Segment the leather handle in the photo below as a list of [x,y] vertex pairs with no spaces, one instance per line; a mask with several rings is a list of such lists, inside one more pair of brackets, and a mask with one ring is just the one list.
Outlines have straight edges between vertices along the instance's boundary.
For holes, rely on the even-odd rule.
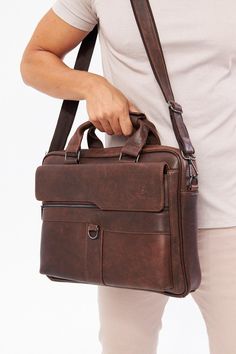
[[[161,144],[159,136],[156,128],[154,124],[150,121],[146,119],[145,120],[145,124],[148,128],[148,134],[146,140],[146,144],[150,145],[155,144]],[[88,130],[87,139],[88,147],[91,148],[102,148],[104,147],[102,142],[97,136],[95,132],[96,128],[95,126],[91,126]],[[132,139],[130,138],[129,142],[130,141],[131,143],[133,139],[133,141],[132,145],[134,149],[135,143],[135,142],[139,140],[138,133],[139,135],[139,131],[136,131],[136,132]],[[130,155],[133,156],[133,150],[131,151],[126,145],[128,144],[125,144],[122,152]],[[134,117],[135,113],[135,112],[131,113]],[[145,128],[142,129],[145,130]],[[139,147],[138,150],[139,152]]]
[[[150,121],[146,117],[139,121],[139,127],[125,143],[121,150],[121,153],[124,154],[135,157],[137,158],[138,156],[141,152],[144,146],[144,145],[155,144],[161,145],[161,144],[157,130],[154,124]],[[154,140],[151,138],[154,137]]]
[[[125,144],[122,148],[122,152],[131,156],[136,156],[142,149],[145,144],[160,144],[160,140],[157,131],[155,127],[151,122],[147,120],[146,116],[142,113],[136,112],[130,112],[130,117],[134,130],[132,134],[127,140]],[[68,155],[72,154],[78,155],[81,145],[84,133],[89,128],[90,132],[96,129],[91,121],[86,121],[79,126],[70,140],[66,148],[66,152]],[[99,144],[96,147],[100,148]]]
[[98,137],[95,132],[96,128],[95,126],[91,126],[88,130],[87,137],[87,141],[89,149],[90,148],[102,148],[104,147],[102,142]]

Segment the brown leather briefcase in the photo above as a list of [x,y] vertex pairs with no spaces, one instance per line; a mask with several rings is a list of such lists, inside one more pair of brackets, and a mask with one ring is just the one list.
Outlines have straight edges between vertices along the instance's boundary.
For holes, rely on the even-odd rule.
[[[42,221],[40,257],[40,273],[55,281],[93,284],[151,291],[175,297],[183,297],[199,287],[201,280],[201,271],[199,261],[197,243],[197,214],[198,184],[196,159],[189,135],[183,120],[181,106],[175,102],[168,75],[162,50],[149,1],[130,0],[134,13],[154,75],[159,83],[169,108],[170,117],[179,148],[161,145],[157,130],[151,121],[142,113],[130,112],[130,118],[134,127],[132,135],[128,137],[123,146],[105,147],[95,133],[95,128],[89,120],[79,126],[65,148],[65,143],[73,123],[79,101],[64,100],[50,147],[35,175],[35,193],[37,200],[41,201]],[[97,25],[82,42],[74,69],[88,70],[97,35]],[[81,142],[86,131],[87,135],[88,149],[81,149]]]

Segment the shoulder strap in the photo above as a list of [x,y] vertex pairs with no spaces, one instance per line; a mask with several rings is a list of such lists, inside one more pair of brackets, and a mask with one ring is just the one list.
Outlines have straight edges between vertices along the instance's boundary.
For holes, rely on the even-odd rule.
[[[78,106],[80,101],[70,100],[63,100],[57,123],[51,143],[48,151],[63,150],[65,146],[67,139],[72,127],[74,121]],[[77,55],[74,67],[74,69],[88,71],[95,45],[98,31],[97,24],[93,29],[85,38],[81,43],[80,48]]]
[[[165,99],[169,107],[169,111],[172,124],[175,135],[180,148],[186,157],[194,154],[194,149],[191,143],[190,138],[182,117],[182,107],[175,101],[169,78],[163,53],[157,29],[150,5],[149,0],[130,0],[134,14],[147,55],[152,69],[156,79],[159,84]],[[49,151],[58,150],[62,150],[64,147],[73,123],[79,102],[77,101],[64,100],[62,105],[57,124],[50,146]],[[97,24],[92,31],[85,37],[81,44],[74,68],[78,70],[88,70],[95,44],[98,30]]]

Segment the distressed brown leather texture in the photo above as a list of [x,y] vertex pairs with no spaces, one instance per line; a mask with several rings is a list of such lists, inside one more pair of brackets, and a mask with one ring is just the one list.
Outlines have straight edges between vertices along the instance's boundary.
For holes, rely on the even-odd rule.
[[[35,198],[41,202],[41,215],[42,221],[40,255],[40,273],[46,275],[50,280],[57,281],[110,286],[156,292],[165,295],[176,297],[184,297],[198,288],[201,281],[201,272],[197,244],[197,223],[198,181],[197,163],[192,144],[182,116],[183,112],[181,105],[176,102],[172,91],[158,34],[148,0],[131,0],[135,18],[154,74],[161,88],[169,108],[170,117],[179,148],[162,145],[156,128],[144,113],[130,112],[130,118],[133,125],[133,132],[126,140],[123,146],[105,147],[96,134],[96,129],[90,121],[83,122],[76,130],[65,148],[65,144],[74,120],[79,101],[63,101],[56,128],[49,149],[35,173]],[[88,70],[98,32],[97,25],[82,42],[75,64],[75,69]],[[86,133],[88,149],[82,149],[81,144]]]

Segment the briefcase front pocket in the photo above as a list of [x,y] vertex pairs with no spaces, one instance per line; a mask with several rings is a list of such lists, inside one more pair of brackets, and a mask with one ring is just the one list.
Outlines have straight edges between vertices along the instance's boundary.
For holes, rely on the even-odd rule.
[[147,289],[156,291],[173,287],[171,261],[171,242],[170,233],[167,225],[168,213],[165,209],[162,213],[140,213],[117,211],[104,212],[92,205],[78,205],[74,204],[68,205],[62,204],[48,203],[43,205],[43,219],[41,241],[40,273],[45,274],[53,280],[66,280],[74,282],[79,282],[112,286]]
[[44,221],[42,225],[41,244],[40,254],[41,252],[40,272],[48,275],[62,278],[77,279],[86,280],[86,240],[85,236],[86,230],[86,223],[53,221]]
[[131,288],[154,290],[161,290],[173,287],[173,283],[171,269],[171,260],[170,237],[170,233],[151,233],[129,232],[120,232],[104,230],[103,235],[103,257],[102,261],[103,279],[105,285],[126,287]]

